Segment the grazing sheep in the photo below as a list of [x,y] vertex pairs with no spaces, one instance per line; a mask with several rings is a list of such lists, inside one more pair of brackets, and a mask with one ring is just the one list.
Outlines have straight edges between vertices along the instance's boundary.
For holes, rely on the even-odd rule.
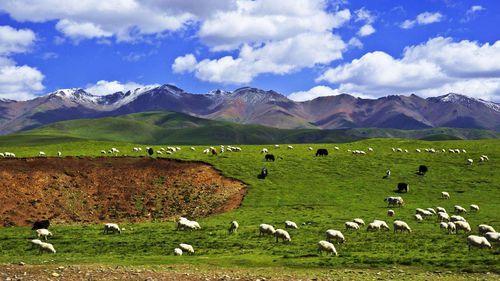
[[436,207],[437,212],[440,212],[447,213],[445,208],[441,207]]
[[415,214],[414,216],[417,221],[419,222],[423,221],[423,217],[419,214]]
[[478,230],[479,234],[483,235],[488,232],[496,232],[494,228],[492,226],[484,224],[480,224],[479,226],[478,224]]
[[277,149],[281,147],[279,146],[281,145],[277,144],[273,146]]
[[489,241],[492,242],[500,242],[500,233],[498,232],[488,232],[484,234],[485,238]]
[[331,229],[330,229],[326,231],[326,240],[330,242],[333,240],[334,240],[339,243],[344,243],[345,241],[345,239],[343,235],[340,231]]
[[106,154],[107,152],[105,150],[101,150],[101,154]]
[[421,150],[420,149],[416,149],[416,152],[421,153]]
[[287,148],[289,149],[293,149],[294,147],[290,145],[288,145]]
[[471,232],[471,228],[468,222],[460,221],[456,221],[455,223],[454,221],[456,228],[457,235],[459,230],[463,230],[465,232]]
[[367,227],[367,231],[377,231],[381,229],[381,225],[377,223],[373,222],[371,223],[369,223]]
[[201,229],[201,227],[198,222],[189,220],[183,217],[180,217],[177,223],[177,230],[194,230]]
[[350,222],[345,222],[346,231],[347,230],[351,229],[353,230],[357,230],[359,229],[359,225],[355,222],[352,222],[348,221]]
[[38,246],[39,247],[42,242],[41,240],[37,239],[33,239],[31,240],[30,241],[30,242],[32,246],[32,249],[34,246]]
[[394,228],[394,232],[395,234],[398,230],[402,233],[403,232],[410,232],[411,234],[412,230],[411,229],[406,222],[399,220],[395,220],[393,223]]
[[187,252],[189,254],[194,254],[194,249],[191,245],[183,243],[179,244],[179,246],[182,250]]
[[464,217],[457,215],[452,215],[450,218],[450,219],[452,222],[461,221],[466,222],[466,219]]
[[183,252],[180,248],[175,248],[174,251],[174,255],[177,256],[182,256]]
[[435,210],[432,208],[427,208],[426,210],[430,212],[434,215],[436,215],[437,214]]
[[387,211],[387,215],[390,217],[393,217],[395,215],[395,211],[390,209],[390,210]]
[[390,230],[390,229],[386,222],[381,220],[374,220],[373,223],[379,224],[380,228],[387,229],[385,230]]
[[261,151],[261,154],[267,154],[268,153],[268,149],[267,148],[263,148]]
[[470,207],[471,212],[478,212],[479,210],[479,206],[475,204],[471,204]]
[[364,220],[360,218],[357,218],[353,219],[353,222],[357,223],[359,225],[363,225],[364,227],[365,223]]
[[39,157],[46,157],[46,153],[42,151],[39,152]]
[[291,240],[291,238],[288,232],[282,229],[276,229],[274,235],[276,238],[276,242],[278,242],[280,238],[281,240],[282,238],[283,242],[290,242]]
[[451,234],[456,233],[456,227],[455,223],[451,222],[448,222],[448,233]]
[[58,151],[57,154],[58,157],[62,157],[62,152],[60,151]]
[[266,224],[260,224],[259,227],[259,234],[260,236],[267,235],[274,235],[276,231],[272,225]]
[[373,148],[369,147],[368,146],[368,151],[373,152]]
[[335,146],[334,148],[335,150],[339,150],[339,147]]
[[458,205],[455,205],[454,208],[456,214],[467,213],[467,210],[464,208]]
[[40,252],[45,252],[56,253],[56,251],[52,244],[44,242],[42,242],[38,244]]
[[237,221],[232,221],[230,224],[229,231],[228,229],[229,234],[231,234],[237,232],[237,230],[239,227],[239,225]]
[[106,234],[111,233],[115,233],[117,232],[121,234],[121,230],[117,223],[106,223],[104,226],[104,228],[103,233]]
[[446,222],[450,220],[450,218],[448,214],[444,212],[438,212],[437,217],[438,217],[438,221],[442,222],[445,221],[446,221]]
[[474,159],[469,159],[471,158],[467,159],[467,165],[472,165],[474,161],[472,160]]
[[192,151],[195,151],[197,149],[194,147],[190,147],[191,152]]
[[481,157],[484,157],[482,158],[486,160],[484,161],[489,161],[489,157],[486,155],[481,155]]
[[318,250],[321,255],[323,252],[323,251],[331,254],[336,256],[338,255],[334,245],[331,243],[323,240],[318,242]]
[[491,249],[492,247],[488,240],[484,237],[475,235],[470,235],[467,237],[467,241],[469,252],[471,248],[471,246],[479,248],[489,248]]
[[289,220],[285,221],[285,228],[298,229],[298,227],[296,223],[292,221],[287,221]]
[[439,227],[440,225],[440,229],[447,230],[448,230],[448,223],[444,222],[440,222]]
[[47,239],[49,236],[52,237],[52,233],[49,230],[45,229],[38,229],[36,230],[37,234],[38,239],[39,238],[43,238],[44,240],[48,240]]
[[404,205],[404,201],[402,197],[387,197],[383,200],[388,203],[388,207],[393,206],[398,206],[400,207]]
[[309,152],[310,151],[313,151],[313,148],[312,147],[308,147]]

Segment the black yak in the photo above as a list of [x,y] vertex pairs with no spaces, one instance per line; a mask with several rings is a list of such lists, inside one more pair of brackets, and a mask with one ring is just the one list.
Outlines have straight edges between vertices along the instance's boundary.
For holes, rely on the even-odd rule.
[[328,156],[328,150],[323,148],[321,148],[317,150],[316,155],[317,156]]
[[417,173],[419,175],[425,175],[427,173],[428,169],[428,167],[424,165],[420,165]]
[[409,184],[407,183],[398,183],[397,188],[397,192],[402,193],[404,192],[405,193],[409,192]]
[[260,179],[265,179],[267,177],[268,173],[267,169],[265,167],[263,168],[262,169],[260,173],[257,177]]
[[50,225],[50,221],[48,220],[41,220],[39,221],[35,221],[33,224],[32,230],[43,229],[48,229]]
[[275,160],[275,156],[272,154],[266,154],[265,157],[265,161],[270,161],[274,162]]

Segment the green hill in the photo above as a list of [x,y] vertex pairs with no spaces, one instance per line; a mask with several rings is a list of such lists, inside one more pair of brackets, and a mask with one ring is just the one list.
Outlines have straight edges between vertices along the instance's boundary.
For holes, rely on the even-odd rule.
[[28,145],[36,145],[87,140],[111,141],[154,144],[241,144],[292,143],[346,142],[370,138],[408,138],[433,140],[498,138],[498,134],[492,131],[471,129],[441,128],[436,128],[421,130],[405,130],[370,128],[327,130],[299,129],[295,130],[280,129],[256,125],[246,125],[228,122],[203,119],[180,113],[168,112],[148,112],[96,119],[82,119],[59,122],[25,132],[0,137],[0,145],[6,146],[23,144]]

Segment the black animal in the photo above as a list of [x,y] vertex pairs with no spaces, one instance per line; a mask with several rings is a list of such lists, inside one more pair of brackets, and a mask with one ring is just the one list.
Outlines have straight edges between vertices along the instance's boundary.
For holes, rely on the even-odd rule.
[[268,173],[267,169],[265,167],[263,168],[262,169],[260,173],[257,177],[260,179],[265,179],[267,177]]
[[151,157],[154,153],[154,152],[153,148],[148,148],[148,153]]
[[39,221],[35,221],[33,224],[32,230],[43,229],[48,229],[50,225],[50,221],[48,220],[41,220]]
[[265,161],[270,161],[274,162],[275,160],[275,156],[272,154],[266,154],[265,157]]
[[419,175],[425,175],[427,173],[428,169],[428,167],[424,165],[420,165],[419,168],[418,172],[416,173]]
[[409,184],[407,183],[398,183],[397,188],[397,192],[401,193],[405,193],[409,192]]
[[383,176],[383,179],[388,179],[390,177],[391,173],[391,172],[392,171],[388,170],[387,169],[386,174],[387,175]]
[[328,156],[328,150],[323,148],[321,148],[317,150],[316,155],[317,156]]

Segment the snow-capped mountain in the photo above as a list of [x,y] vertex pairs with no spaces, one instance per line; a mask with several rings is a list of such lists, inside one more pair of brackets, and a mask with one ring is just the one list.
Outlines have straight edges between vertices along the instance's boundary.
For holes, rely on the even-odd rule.
[[307,102],[295,102],[276,92],[248,87],[241,88],[231,92],[215,90],[205,94],[192,94],[172,85],[163,85],[138,88],[130,91],[113,93],[101,96],[91,94],[82,89],[63,89],[26,101],[0,100],[0,133],[4,134],[37,127],[49,123],[71,119],[92,118],[150,111],[176,111],[200,117],[249,124],[257,124],[281,128],[311,128],[330,129],[360,127],[373,127],[407,129],[416,129],[432,127],[461,127],[500,130],[500,104],[453,93],[425,99],[415,95],[405,96],[394,95],[376,99],[361,99],[345,94],[336,96],[322,97]]

